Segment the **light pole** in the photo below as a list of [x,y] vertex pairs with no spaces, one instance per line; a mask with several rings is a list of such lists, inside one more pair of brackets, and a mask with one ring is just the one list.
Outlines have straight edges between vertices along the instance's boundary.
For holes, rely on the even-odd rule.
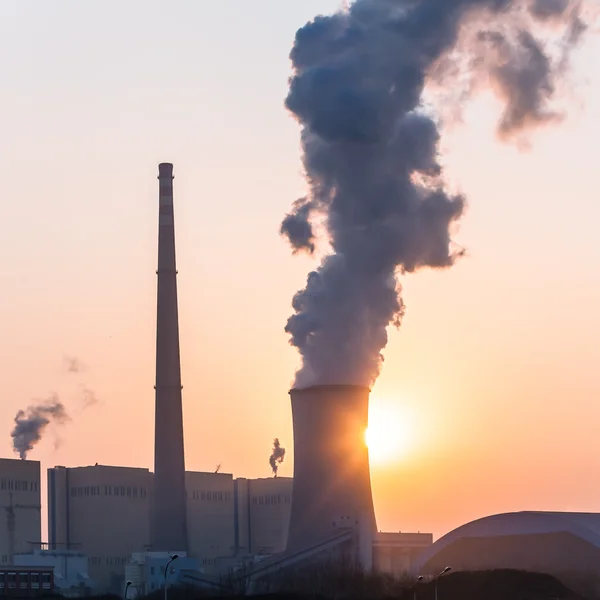
[[164,600],[167,600],[168,590],[168,583],[167,579],[168,575],[168,570],[171,563],[179,557],[178,554],[174,554],[172,555],[171,555],[170,559],[167,563],[164,574]]
[[419,583],[423,580],[423,576],[421,575],[419,575],[416,580],[414,587],[414,589],[413,600],[417,600],[417,587]]
[[132,581],[128,580],[125,585],[124,596],[124,600],[127,600],[128,590],[131,585],[132,585]]
[[447,566],[446,568],[437,575],[434,581],[435,600],[438,600],[438,589],[437,582],[439,578],[440,577],[445,574],[451,570],[451,566]]

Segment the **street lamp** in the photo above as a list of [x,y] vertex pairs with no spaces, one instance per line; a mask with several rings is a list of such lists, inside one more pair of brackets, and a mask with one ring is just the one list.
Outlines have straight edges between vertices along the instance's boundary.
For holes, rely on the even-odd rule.
[[178,554],[175,554],[171,555],[170,559],[167,563],[164,574],[164,600],[167,600],[168,590],[168,583],[167,579],[168,575],[168,570],[171,563],[175,560],[179,558]]
[[437,582],[439,578],[440,577],[445,574],[451,570],[451,566],[446,566],[445,569],[438,574],[434,581],[435,600],[438,600],[438,589]]
[[417,585],[423,580],[423,576],[421,575],[419,575],[416,580],[414,587],[413,600],[417,600]]
[[128,590],[128,588],[132,585],[132,581],[128,580],[125,585],[124,596],[124,600],[127,600]]

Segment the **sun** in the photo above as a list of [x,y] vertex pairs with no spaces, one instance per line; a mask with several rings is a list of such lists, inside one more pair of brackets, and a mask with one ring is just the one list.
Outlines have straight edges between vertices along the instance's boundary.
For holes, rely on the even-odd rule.
[[402,409],[399,401],[395,402],[373,399],[370,407],[368,428],[365,433],[365,437],[369,452],[370,461],[375,464],[395,462],[405,459],[414,441],[414,427],[407,411]]

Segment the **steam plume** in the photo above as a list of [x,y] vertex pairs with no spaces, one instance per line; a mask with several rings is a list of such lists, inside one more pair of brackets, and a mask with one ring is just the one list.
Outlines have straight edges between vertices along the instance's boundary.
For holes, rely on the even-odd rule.
[[64,406],[60,401],[57,395],[53,395],[52,397],[35,405],[31,405],[25,410],[19,410],[14,419],[15,425],[11,433],[13,440],[13,450],[19,455],[21,459],[26,459],[28,454],[41,439],[46,429],[51,422],[59,424],[63,424],[70,420],[70,418]]
[[277,477],[279,465],[284,461],[286,449],[281,447],[279,439],[275,438],[273,442],[273,446],[272,453],[269,459],[270,466],[275,477]]
[[[440,269],[452,266],[461,254],[451,243],[451,232],[464,210],[466,198],[448,191],[438,159],[439,125],[424,111],[423,94],[432,76],[447,87],[465,85],[472,92],[482,80],[491,85],[505,106],[497,129],[501,138],[511,140],[532,128],[561,118],[551,105],[570,51],[585,29],[576,3],[565,0],[359,0],[331,16],[318,16],[299,30],[290,56],[294,70],[286,105],[302,125],[303,162],[309,189],[307,197],[296,201],[280,227],[295,252],[315,253],[314,220],[323,217],[332,251],[308,277],[306,286],[293,297],[293,313],[286,325],[291,344],[298,348],[303,360],[294,385],[350,383],[371,386],[380,371],[389,323],[399,326],[404,312],[397,275],[427,267]],[[559,43],[549,47],[544,36],[556,33],[556,24],[562,25]]]

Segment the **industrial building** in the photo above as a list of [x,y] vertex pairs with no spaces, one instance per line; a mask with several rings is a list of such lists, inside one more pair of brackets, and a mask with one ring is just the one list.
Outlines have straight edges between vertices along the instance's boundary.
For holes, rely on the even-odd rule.
[[412,574],[432,575],[449,565],[453,571],[475,571],[504,568],[532,571],[550,574],[563,580],[569,587],[584,593],[597,593],[600,589],[600,513],[578,513],[525,511],[493,515],[464,524],[443,536],[421,554],[413,565]]
[[150,515],[150,499],[153,481],[151,472],[147,469],[96,465],[88,467],[67,468],[59,466],[48,470],[48,521],[49,545],[52,550],[78,550],[88,555],[90,576],[104,588],[120,586],[125,563],[132,553],[149,547],[150,541],[149,519]]
[[287,544],[293,484],[293,478],[278,477],[274,478],[251,479],[239,478],[234,481],[236,530],[236,555],[271,555],[283,552]]
[[41,540],[40,463],[36,461],[9,459],[0,459],[0,506],[2,510],[0,517],[0,565],[14,564],[14,554],[31,551]]
[[[62,596],[77,598],[91,596],[95,591],[96,585],[88,573],[88,557],[81,552],[63,549],[59,550],[35,549],[31,552],[23,554],[15,554],[14,566],[23,569],[29,568],[30,570],[41,568],[52,570],[54,590]],[[30,582],[31,586],[39,582]]]
[[[151,501],[154,476],[148,469],[96,465],[87,467],[67,468],[60,466],[48,470],[48,515],[49,545],[52,550],[75,550],[88,555],[90,577],[103,589],[121,589],[126,564],[134,553],[151,550]],[[220,571],[220,559],[253,553],[280,553],[286,546],[292,482],[291,478],[249,479],[234,480],[230,473],[185,472],[186,534],[190,557],[196,558],[206,574]],[[40,538],[39,525],[36,539]],[[172,550],[183,555],[184,551]]]

